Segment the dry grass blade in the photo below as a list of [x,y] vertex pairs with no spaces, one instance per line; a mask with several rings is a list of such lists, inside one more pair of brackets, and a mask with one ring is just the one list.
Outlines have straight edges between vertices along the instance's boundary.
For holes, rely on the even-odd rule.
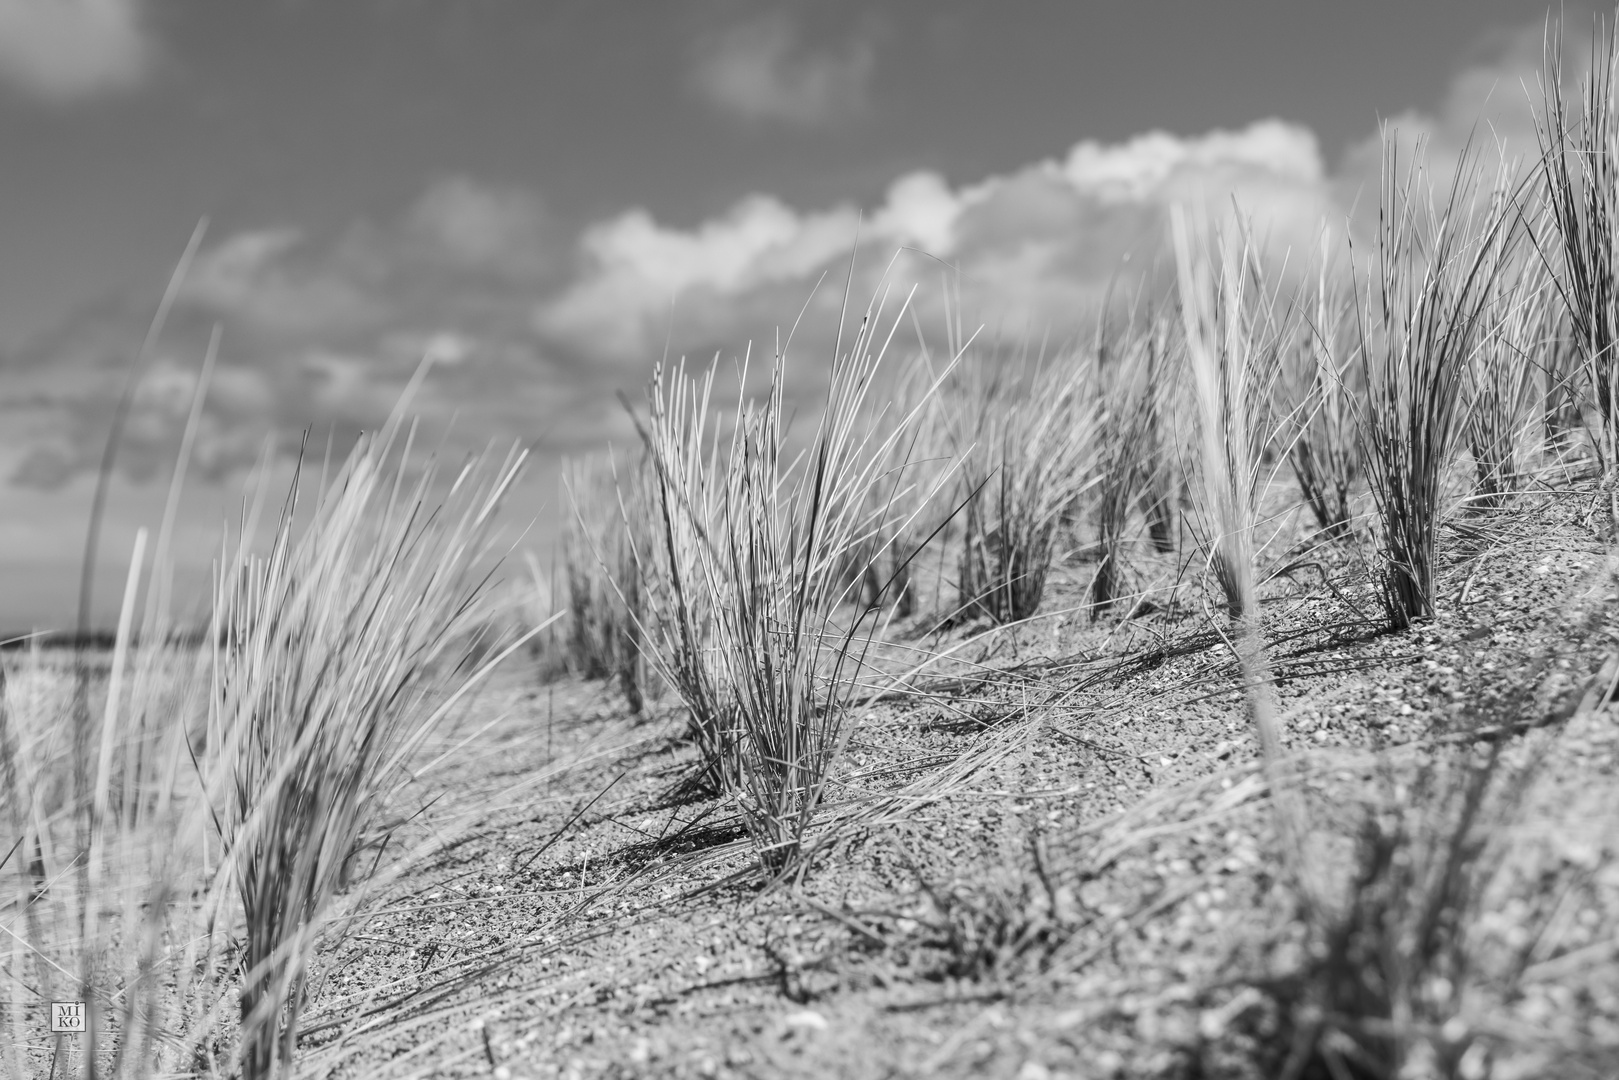
[[[1283,856],[1296,887],[1308,895],[1314,879],[1305,858],[1304,839],[1308,830],[1303,804],[1279,774],[1282,749],[1255,588],[1253,539],[1262,466],[1260,450],[1271,429],[1263,402],[1269,401],[1278,340],[1271,319],[1272,300],[1266,296],[1248,246],[1221,245],[1223,267],[1216,279],[1206,247],[1194,246],[1184,216],[1177,210],[1172,221],[1189,362],[1199,403],[1203,495],[1211,559],[1227,600],[1232,640],[1272,795]],[[1258,287],[1258,300],[1245,298],[1245,285],[1252,280]]]
[[1195,245],[1183,214],[1177,208],[1172,225],[1175,239],[1183,326],[1198,411],[1199,455],[1195,464],[1201,480],[1195,505],[1199,536],[1231,617],[1240,619],[1254,610],[1252,568],[1256,554],[1255,537],[1261,495],[1274,477],[1275,466],[1266,466],[1272,444],[1289,426],[1288,418],[1278,416],[1277,388],[1281,370],[1282,343],[1291,336],[1292,312],[1279,310],[1277,295],[1267,291],[1257,252],[1244,229],[1239,241],[1218,239],[1219,270],[1214,269],[1214,257]]

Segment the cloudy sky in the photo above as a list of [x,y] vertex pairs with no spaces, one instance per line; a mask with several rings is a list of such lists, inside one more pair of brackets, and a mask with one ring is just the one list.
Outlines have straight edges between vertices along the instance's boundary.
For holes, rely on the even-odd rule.
[[[196,579],[267,437],[280,435],[280,469],[304,427],[342,442],[379,421],[424,353],[438,362],[418,411],[459,446],[519,438],[535,448],[536,466],[515,507],[547,536],[557,510],[555,462],[627,435],[614,390],[636,393],[665,347],[703,359],[769,343],[814,294],[801,336],[807,370],[822,366],[858,227],[857,296],[904,250],[892,273],[934,323],[948,266],[972,321],[1060,336],[1123,268],[1151,263],[1171,204],[1236,200],[1285,245],[1313,246],[1324,223],[1338,231],[1374,190],[1380,122],[1429,138],[1437,156],[1454,153],[1476,127],[1522,154],[1534,150],[1528,95],[1540,58],[1546,8],[1507,0],[1372,0],[1326,5],[1274,0],[763,2],[284,0],[231,4],[97,0],[0,0],[0,630],[68,623],[94,479],[114,402],[170,273],[201,217],[209,226],[132,411],[113,490],[99,595],[108,611],[137,525],[155,526],[207,339],[216,323],[223,335],[176,548]],[[1571,33],[1589,28],[1595,4],[1563,2]]]

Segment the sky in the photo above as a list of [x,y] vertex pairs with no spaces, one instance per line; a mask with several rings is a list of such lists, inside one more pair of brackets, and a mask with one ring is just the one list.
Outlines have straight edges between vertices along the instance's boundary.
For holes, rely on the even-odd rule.
[[[967,317],[1010,334],[1062,335],[1110,284],[1157,257],[1171,205],[1239,206],[1285,249],[1316,251],[1324,228],[1340,236],[1374,202],[1382,128],[1427,139],[1436,170],[1472,139],[1529,155],[1547,8],[1509,0],[1372,0],[1332,5],[1280,0],[1111,0],[986,4],[947,0],[629,3],[624,0],[267,0],[249,5],[140,0],[0,0],[0,631],[71,624],[93,485],[115,405],[165,287],[200,220],[207,226],[137,392],[119,452],[98,564],[96,618],[109,623],[137,527],[156,528],[208,338],[219,326],[220,343],[174,547],[183,580],[198,586],[270,438],[272,482],[285,480],[302,430],[342,447],[380,422],[425,354],[436,364],[414,411],[455,450],[522,441],[534,462],[511,507],[541,545],[559,521],[556,463],[633,437],[615,393],[637,397],[660,355],[733,359],[804,317],[793,342],[806,386],[828,365],[847,274],[857,309],[886,281],[902,295],[915,286],[916,326],[943,335],[945,291],[955,288]],[[1575,64],[1601,4],[1561,2]]]

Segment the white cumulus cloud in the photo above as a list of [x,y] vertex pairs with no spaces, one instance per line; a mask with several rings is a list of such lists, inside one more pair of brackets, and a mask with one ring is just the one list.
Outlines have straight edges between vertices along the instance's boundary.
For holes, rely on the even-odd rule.
[[[954,265],[987,316],[1062,329],[1119,274],[1126,256],[1140,255],[1146,264],[1161,240],[1170,205],[1200,202],[1218,217],[1235,201],[1274,245],[1312,246],[1323,219],[1336,215],[1314,134],[1299,126],[1268,119],[1241,129],[1185,138],[1156,132],[1114,145],[1080,142],[1062,159],[1042,161],[956,188],[936,173],[921,171],[897,178],[859,229],[863,251],[877,250],[883,264],[896,248],[913,248]],[[587,229],[579,248],[584,270],[572,285],[538,307],[534,326],[580,350],[622,362],[646,359],[661,348],[672,311],[677,327],[696,325],[720,342],[736,348],[770,328],[756,323],[767,299],[783,303],[793,291],[801,303],[823,271],[840,271],[852,248],[862,216],[852,205],[802,212],[771,196],[753,195],[691,230],[662,226],[644,209],[635,209]],[[796,309],[784,303],[777,322],[789,320]]]
[[875,62],[875,47],[869,40],[855,39],[838,50],[804,48],[797,27],[779,12],[740,24],[700,44],[695,51],[691,77],[693,86],[711,105],[749,121],[780,121],[806,126],[825,125],[863,111]]
[[1245,172],[1288,179],[1308,185],[1319,183],[1324,175],[1320,154],[1313,132],[1270,118],[1236,132],[1216,130],[1201,137],[1181,138],[1158,130],[1112,146],[1086,140],[1072,147],[1061,169],[1075,187],[1105,201],[1140,201],[1159,196],[1181,179],[1199,181],[1220,173]]
[[858,215],[852,207],[803,215],[773,197],[751,196],[737,203],[729,212],[690,231],[660,226],[645,209],[632,210],[587,230],[580,243],[587,270],[581,279],[537,311],[534,324],[539,331],[564,338],[589,352],[627,359],[640,358],[656,330],[655,324],[668,317],[672,305],[702,296],[738,299],[747,292],[778,283],[803,281],[841,252],[847,252],[855,239]]
[[464,176],[455,176],[431,185],[413,204],[406,217],[406,234],[434,254],[467,268],[501,270],[518,274],[539,272],[548,266],[545,234],[548,216],[538,196],[521,188],[487,186]]
[[153,50],[143,24],[143,13],[139,0],[0,0],[0,78],[26,93],[53,103],[68,102],[137,85],[148,68]]
[[281,228],[239,232],[201,253],[193,263],[180,294],[182,303],[272,335],[333,333],[345,330],[379,317],[378,304],[352,270],[337,260],[324,260],[320,252],[309,251],[305,263],[297,260],[303,240],[298,230]]

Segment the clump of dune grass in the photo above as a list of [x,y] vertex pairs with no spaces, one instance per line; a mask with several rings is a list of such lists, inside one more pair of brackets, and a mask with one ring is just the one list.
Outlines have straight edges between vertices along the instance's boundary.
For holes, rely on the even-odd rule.
[[1420,145],[1412,163],[1402,175],[1393,140],[1385,142],[1375,260],[1357,304],[1358,347],[1366,388],[1360,427],[1362,455],[1381,524],[1384,608],[1388,624],[1396,630],[1436,614],[1435,574],[1444,477],[1466,428],[1466,380],[1476,352],[1490,344],[1489,304],[1495,284],[1507,270],[1521,217],[1503,176],[1487,190],[1477,156],[1465,157],[1446,196],[1438,202],[1427,189]]
[[560,618],[552,621],[552,616],[564,610],[561,603],[567,594],[553,559],[548,567],[533,549],[526,549],[523,556],[525,574],[514,583],[511,610],[519,625],[526,630],[547,623],[543,631],[528,634],[526,652],[533,664],[537,680],[543,684],[553,682],[569,673],[565,631]]
[[648,388],[649,414],[645,425],[637,424],[653,468],[652,493],[639,510],[649,519],[640,533],[652,538],[646,545],[631,545],[641,609],[638,637],[650,664],[687,709],[687,736],[700,754],[696,785],[715,795],[732,790],[739,781],[736,746],[742,735],[735,708],[725,688],[725,668],[714,638],[716,619],[708,559],[716,557],[710,523],[719,518],[722,468],[718,435],[709,424],[717,362],[699,380],[688,377],[683,360],[666,374],[661,364]]
[[648,656],[686,705],[711,775],[734,797],[765,871],[776,876],[800,866],[801,844],[847,735],[848,708],[876,622],[856,617],[839,626],[833,617],[851,598],[851,584],[835,571],[848,552],[888,530],[893,496],[906,482],[892,467],[890,451],[922,409],[879,428],[870,390],[893,331],[880,336],[881,306],[867,311],[847,352],[839,342],[824,410],[814,431],[795,453],[785,423],[787,356],[778,347],[766,396],[758,402],[739,397],[726,444],[704,432],[714,371],[698,382],[679,365],[654,377],[648,421],[636,420],[655,468],[661,553],[642,556],[643,580],[662,579],[649,603]]
[[1522,1002],[1528,991],[1581,951],[1569,942],[1570,928],[1582,925],[1597,933],[1603,921],[1589,883],[1604,870],[1602,858],[1584,866],[1528,854],[1518,840],[1526,824],[1527,799],[1544,746],[1512,747],[1502,740],[1437,751],[1402,780],[1391,765],[1382,796],[1360,816],[1349,870],[1335,891],[1300,904],[1306,936],[1295,967],[1259,984],[1278,1008],[1279,1029],[1268,1041],[1268,1074],[1282,1079],[1351,1077],[1385,1080],[1424,1075],[1464,1080],[1495,1075],[1606,1076],[1613,1060],[1611,1047],[1534,1029],[1515,1017],[1503,1025],[1501,1010]]
[[567,597],[564,650],[570,672],[585,679],[612,680],[621,691],[632,713],[640,713],[646,694],[646,672],[639,641],[642,618],[642,592],[630,529],[645,526],[646,464],[621,463],[611,456],[573,464],[563,475],[572,512],[559,545]]
[[[1619,59],[1619,25],[1605,33],[1599,28],[1593,41],[1590,70],[1580,83],[1577,114],[1566,99],[1561,32],[1548,38],[1541,84],[1542,111],[1535,119],[1540,148],[1539,171],[1542,195],[1554,227],[1560,263],[1556,286],[1571,323],[1584,376],[1583,396],[1599,416],[1599,436],[1594,445],[1610,485],[1619,461],[1619,387],[1616,383],[1619,343],[1619,219],[1619,112],[1614,99],[1615,69]],[[1619,521],[1619,501],[1609,511]]]
[[1532,258],[1494,281],[1484,319],[1487,328],[1467,370],[1466,442],[1476,470],[1470,506],[1478,510],[1497,509],[1521,488],[1537,430],[1545,413],[1540,391],[1540,371],[1554,369],[1558,319],[1557,300],[1544,261]]
[[1182,401],[1179,389],[1180,354],[1176,352],[1175,317],[1172,311],[1152,319],[1144,338],[1145,388],[1137,434],[1143,473],[1143,511],[1151,544],[1159,554],[1173,554],[1178,548],[1180,503],[1186,480],[1176,470],[1178,445],[1175,427]]
[[1102,406],[1098,421],[1097,482],[1094,495],[1098,563],[1090,585],[1088,598],[1092,620],[1109,613],[1129,592],[1129,570],[1126,553],[1138,507],[1154,544],[1161,552],[1166,542],[1173,551],[1173,542],[1167,517],[1161,473],[1167,468],[1159,427],[1165,392],[1160,382],[1167,372],[1164,344],[1150,317],[1145,328],[1128,327],[1098,366]]
[[[927,545],[937,542],[952,520],[951,509],[930,497],[953,467],[948,436],[939,426],[913,420],[919,408],[926,415],[937,378],[925,351],[904,368],[894,383],[874,437],[878,435],[886,458],[880,467],[887,476],[905,478],[900,486],[874,486],[867,494],[866,516],[874,525],[872,531],[846,551],[838,561],[836,574],[858,608],[869,613],[885,609],[892,617],[905,618],[915,614],[918,597],[913,570]],[[903,423],[904,431],[892,430]]]
[[912,581],[912,564],[920,551],[921,543],[907,532],[874,539],[852,550],[845,563],[849,576],[859,579],[854,602],[868,611],[890,605],[894,616],[905,618],[915,613],[916,595]]
[[406,436],[402,416],[409,392],[381,432],[364,437],[332,479],[317,486],[307,524],[294,521],[307,487],[300,470],[286,499],[267,555],[252,554],[246,533],[234,552],[226,552],[216,574],[208,746],[220,772],[213,785],[224,796],[214,807],[246,925],[240,967],[240,1067],[245,1078],[278,1076],[290,1067],[307,990],[306,964],[350,854],[392,785],[402,780],[401,764],[489,667],[469,670],[458,653],[494,564],[496,511],[524,461],[516,449],[503,460],[481,455],[459,468],[444,499],[435,505],[436,463],[430,461],[411,477],[414,424]]
[[1499,751],[1493,749],[1486,764],[1437,791],[1429,790],[1436,778],[1424,774],[1411,796],[1413,809],[1392,806],[1387,814],[1366,814],[1357,834],[1353,874],[1337,907],[1308,911],[1307,922],[1316,938],[1311,961],[1290,989],[1292,1044],[1281,1077],[1307,1076],[1313,1062],[1318,1073],[1396,1078],[1420,1057],[1441,1056],[1439,1075],[1455,1076],[1473,1041],[1465,1027],[1446,1028],[1460,1004],[1458,992],[1469,973],[1465,933],[1482,895],[1486,835],[1481,818],[1485,794]]
[[932,881],[911,861],[911,869],[929,905],[918,921],[925,929],[924,944],[941,955],[933,977],[1004,983],[1033,971],[1042,971],[1057,952],[1086,922],[1072,886],[1060,883],[1042,837],[1030,833],[1026,859],[1011,851],[1004,853],[1003,862],[967,880]]
[[[857,608],[868,613],[887,609],[894,617],[907,618],[915,613],[916,595],[912,579],[912,567],[926,541],[909,528],[899,529],[892,523],[883,531],[872,535],[848,550],[833,571],[835,578]],[[896,506],[895,511],[902,514],[902,509]]]
[[963,532],[958,568],[958,618],[985,617],[1000,625],[1027,619],[1038,610],[1053,557],[1059,520],[1096,481],[1096,405],[1088,376],[1092,366],[1078,350],[1054,359],[986,356],[962,367],[963,373],[941,400],[941,411],[959,446]]
[[1348,379],[1357,370],[1345,340],[1350,306],[1339,275],[1332,273],[1327,242],[1324,236],[1313,313],[1284,356],[1285,376],[1291,393],[1294,422],[1288,458],[1293,474],[1321,533],[1326,539],[1340,539],[1350,534],[1353,518],[1350,496],[1362,474],[1355,425],[1356,388]]
[[[201,647],[172,620],[168,548],[218,335],[197,387],[152,559],[145,530],[138,531],[107,667],[89,655],[54,669],[38,653],[0,673],[0,824],[9,840],[0,850],[0,925],[8,933],[3,968],[18,988],[4,1058],[11,1075],[69,1075],[75,1056],[99,1076],[284,1075],[291,1072],[308,961],[333,897],[351,871],[355,845],[404,773],[400,765],[487,667],[470,665],[490,616],[480,601],[493,566],[493,515],[522,463],[515,452],[501,465],[481,457],[464,466],[435,510],[432,467],[407,483],[408,442],[395,465],[388,461],[402,422],[398,412],[379,436],[365,439],[329,486],[323,477],[306,525],[293,525],[301,486],[295,482],[267,557],[251,555],[264,486],[243,523],[241,543],[217,566],[213,616]],[[76,1046],[59,1038],[39,1049],[50,1001],[84,1001],[85,1029]]]
[[1583,425],[1581,402],[1585,396],[1580,389],[1583,376],[1581,360],[1582,349],[1572,334],[1567,310],[1560,301],[1544,314],[1547,324],[1541,336],[1545,344],[1537,370],[1540,377],[1537,395],[1541,403],[1539,444],[1548,454],[1559,460],[1576,448]]

